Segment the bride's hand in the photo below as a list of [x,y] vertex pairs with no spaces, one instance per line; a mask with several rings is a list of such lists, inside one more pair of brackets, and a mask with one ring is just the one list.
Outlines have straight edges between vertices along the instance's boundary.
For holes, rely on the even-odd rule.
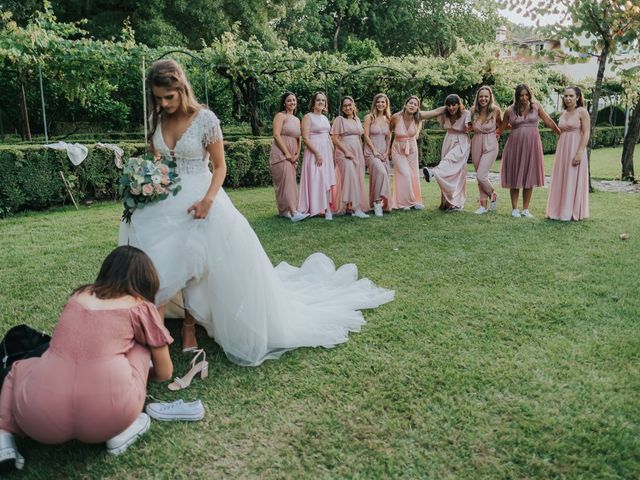
[[215,200],[206,197],[201,200],[195,203],[189,207],[187,211],[189,214],[193,214],[194,219],[205,219],[207,216]]

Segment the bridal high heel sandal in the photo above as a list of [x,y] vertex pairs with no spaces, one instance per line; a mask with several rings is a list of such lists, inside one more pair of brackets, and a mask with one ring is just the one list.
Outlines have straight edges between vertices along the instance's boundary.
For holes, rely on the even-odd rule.
[[[206,354],[203,349],[199,349],[191,362],[191,369],[182,377],[175,377],[173,382],[167,386],[172,391],[180,390],[188,387],[193,379],[199,373],[202,380],[208,377],[208,363],[206,360]],[[198,360],[202,355],[202,360],[198,361]]]

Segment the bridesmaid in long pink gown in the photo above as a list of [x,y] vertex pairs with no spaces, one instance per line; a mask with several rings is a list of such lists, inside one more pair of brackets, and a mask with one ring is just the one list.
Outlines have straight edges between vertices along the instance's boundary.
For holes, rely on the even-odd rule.
[[441,191],[441,200],[439,208],[448,212],[461,211],[464,207],[466,196],[466,166],[470,151],[470,141],[468,133],[468,126],[470,122],[469,112],[465,110],[462,101],[457,94],[449,94],[445,100],[444,112],[441,108],[426,112],[422,112],[422,118],[428,119],[436,116],[439,122],[447,131],[442,147],[440,164],[431,169],[424,167],[425,179],[429,182],[432,177],[436,179]]
[[472,161],[476,172],[479,194],[479,207],[474,213],[479,214],[484,214],[491,210],[496,211],[498,196],[487,176],[498,155],[498,139],[496,134],[497,126],[502,124],[502,113],[499,107],[495,104],[492,89],[485,84],[477,90],[474,105],[471,109],[472,129],[474,133],[471,143],[471,151]]
[[590,133],[590,119],[588,111],[584,107],[584,102],[581,90],[577,87],[569,87],[564,90],[563,101],[564,111],[559,120],[558,124],[561,131],[557,146],[546,211],[546,218],[565,221],[585,219],[589,217],[589,179],[586,148]]
[[331,203],[332,191],[336,183],[333,146],[330,136],[330,123],[324,114],[327,110],[327,96],[322,92],[316,92],[312,98],[309,107],[311,111],[304,116],[301,125],[303,139],[305,144],[299,194],[298,211],[312,216],[324,214],[326,220],[332,220]]
[[144,252],[132,246],[120,246],[107,256],[94,283],[80,287],[72,295],[64,307],[47,351],[40,357],[21,360],[14,363],[3,384],[0,396],[0,446],[3,460],[13,460],[19,469],[24,460],[16,449],[13,434],[21,434],[45,444],[60,444],[74,439],[87,443],[107,442],[107,452],[116,455],[122,452],[150,427],[149,417],[142,412],[147,392],[147,380],[166,381],[174,372],[167,345],[173,342],[154,303],[160,282],[152,261]]
[[424,209],[419,178],[419,166],[417,142],[417,138],[422,127],[421,115],[419,109],[421,100],[416,96],[410,96],[406,101],[402,111],[396,113],[391,117],[390,128],[394,135],[391,150],[391,157],[393,162],[394,180],[392,195],[392,204],[394,209],[410,210],[412,208],[419,210]]
[[376,216],[383,216],[383,211],[391,211],[390,167],[389,162],[391,132],[390,127],[391,116],[389,98],[383,93],[378,93],[373,100],[370,113],[365,116],[364,125],[364,137],[365,143],[364,156],[369,172],[369,202]]
[[336,213],[341,214],[350,213],[357,218],[369,218],[363,210],[368,210],[368,203],[365,188],[365,162],[363,153],[361,137],[363,133],[363,128],[360,120],[357,115],[357,107],[352,97],[346,96],[342,99],[340,115],[334,120],[331,130],[331,137],[335,147],[335,162],[337,170],[336,197],[334,209]]
[[[533,187],[544,186],[544,170],[542,145],[538,126],[540,119],[551,129],[559,135],[559,128],[543,109],[539,102],[534,100],[530,89],[526,84],[520,84],[515,88],[514,103],[506,109],[500,131],[503,131],[510,126],[512,130],[503,151],[501,166],[501,184],[503,188],[509,188],[512,207],[512,217],[518,218],[522,217],[533,218],[529,208]],[[523,189],[523,208],[522,213],[518,208],[519,190]]]
[[297,212],[298,195],[297,191],[296,168],[301,148],[301,133],[300,120],[295,116],[297,105],[297,97],[291,92],[286,92],[281,96],[280,109],[273,121],[273,136],[274,140],[272,144],[269,159],[269,163],[273,181],[279,215],[295,222],[302,220],[308,216]]

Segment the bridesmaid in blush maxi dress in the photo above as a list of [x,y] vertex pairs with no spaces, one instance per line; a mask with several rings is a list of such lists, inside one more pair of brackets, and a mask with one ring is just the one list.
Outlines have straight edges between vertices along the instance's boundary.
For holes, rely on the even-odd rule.
[[295,222],[302,220],[308,216],[297,212],[298,199],[296,177],[296,168],[301,146],[301,134],[300,121],[295,115],[297,104],[296,96],[291,92],[285,92],[282,96],[280,104],[280,111],[276,115],[273,121],[273,140],[269,158],[269,164],[273,181],[279,215]]
[[565,109],[558,122],[561,131],[557,146],[546,211],[546,217],[550,219],[565,221],[585,219],[589,217],[589,179],[586,148],[590,133],[590,118],[588,112],[585,108],[581,90],[577,87],[569,87],[564,91],[563,100],[563,105]]
[[436,179],[441,191],[441,200],[439,208],[448,212],[461,211],[464,207],[466,196],[466,166],[470,151],[470,142],[468,132],[468,126],[470,122],[469,112],[465,110],[459,95],[451,94],[446,97],[444,111],[440,108],[429,112],[422,112],[421,116],[428,119],[437,116],[439,122],[447,131],[442,147],[440,164],[431,169],[424,167],[425,178],[428,182],[432,177]]
[[390,126],[393,136],[391,151],[391,157],[393,161],[394,183],[392,194],[392,204],[394,209],[410,210],[412,208],[419,210],[424,209],[420,185],[417,138],[422,127],[422,122],[419,109],[421,100],[416,96],[410,96],[406,101],[402,111],[396,113],[391,117]]
[[336,148],[335,153],[335,160],[337,172],[335,212],[339,214],[350,213],[357,218],[367,218],[369,217],[363,210],[368,210],[368,203],[365,188],[364,176],[365,172],[365,162],[363,154],[361,138],[363,127],[357,115],[357,110],[354,99],[348,95],[342,99],[340,116],[335,119],[331,131],[332,140]]
[[[522,217],[533,218],[529,210],[529,206],[534,186],[544,186],[544,170],[542,145],[538,125],[540,118],[551,129],[556,133],[560,133],[559,128],[543,109],[539,102],[535,101],[528,86],[520,83],[515,90],[514,103],[506,109],[500,130],[503,131],[510,126],[512,130],[503,151],[501,166],[501,184],[503,188],[509,188],[512,207],[512,217],[518,218]],[[519,189],[523,189],[523,209],[521,213],[518,208]]]
[[373,209],[376,216],[383,216],[383,211],[391,211],[391,200],[389,155],[391,131],[389,126],[391,117],[389,98],[383,93],[378,93],[373,100],[370,113],[366,115],[364,123],[364,137],[365,143],[364,156],[369,172],[369,202]]
[[302,122],[302,135],[305,145],[300,185],[300,192],[298,206],[298,212],[314,216],[324,214],[326,220],[332,220],[331,203],[332,192],[336,183],[333,146],[329,133],[331,128],[328,119],[324,114],[327,110],[327,98],[323,92],[316,92],[312,98],[309,107],[311,111],[304,116]]
[[476,171],[479,194],[479,207],[474,213],[479,214],[485,214],[490,210],[495,211],[497,207],[497,194],[487,176],[498,155],[498,139],[496,133],[497,125],[502,124],[502,113],[500,109],[494,102],[493,93],[490,87],[485,85],[478,90],[474,104],[470,111],[474,135],[471,141],[471,151],[472,161]]

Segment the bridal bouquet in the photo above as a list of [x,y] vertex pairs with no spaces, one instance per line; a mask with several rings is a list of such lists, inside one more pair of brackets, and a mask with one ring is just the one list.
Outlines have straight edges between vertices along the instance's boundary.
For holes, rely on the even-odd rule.
[[163,157],[157,160],[152,154],[147,154],[141,157],[132,157],[124,167],[119,182],[119,191],[122,198],[124,208],[122,220],[130,223],[133,212],[138,208],[142,209],[148,204],[154,203],[167,198],[170,194],[175,195],[180,191],[179,177],[175,171],[176,163],[168,158]]

